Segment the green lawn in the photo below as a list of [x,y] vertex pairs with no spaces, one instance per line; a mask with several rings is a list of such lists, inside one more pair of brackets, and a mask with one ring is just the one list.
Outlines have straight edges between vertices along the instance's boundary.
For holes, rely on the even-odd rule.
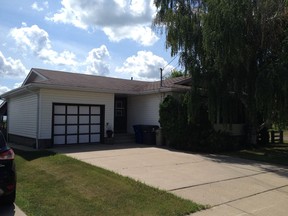
[[78,216],[93,215],[165,215],[185,215],[205,208],[204,206],[198,205],[190,201],[179,198],[169,193],[153,188],[131,179],[97,167],[79,161],[66,156],[52,153],[48,151],[40,151],[30,152],[15,150],[16,154],[17,176],[18,179],[16,204],[28,215],[46,216],[51,215],[55,216],[60,215]]
[[228,155],[240,157],[242,158],[254,160],[261,161],[274,164],[287,165],[288,167],[288,144],[286,143],[284,144],[277,144],[269,145],[265,147],[258,148],[246,150],[243,150],[236,152],[231,153]]

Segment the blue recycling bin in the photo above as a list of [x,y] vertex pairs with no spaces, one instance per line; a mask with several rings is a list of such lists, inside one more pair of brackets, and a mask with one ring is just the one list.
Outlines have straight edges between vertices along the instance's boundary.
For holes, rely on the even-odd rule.
[[133,128],[134,128],[135,136],[135,142],[138,143],[143,143],[143,134],[141,130],[142,130],[142,129],[141,125],[134,125]]

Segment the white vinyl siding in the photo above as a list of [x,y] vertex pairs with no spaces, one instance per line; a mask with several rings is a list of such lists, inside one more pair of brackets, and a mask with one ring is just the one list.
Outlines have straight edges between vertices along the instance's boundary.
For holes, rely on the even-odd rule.
[[215,124],[213,125],[215,130],[218,131],[226,132],[233,136],[238,136],[243,135],[244,131],[244,124],[233,124],[229,125],[219,124]]
[[128,97],[127,104],[128,117],[127,118],[127,130],[130,134],[134,132],[133,127],[133,125],[141,124],[148,125],[159,125],[159,107],[161,100],[162,102],[162,97],[160,93],[158,94],[142,95],[138,96],[134,96]]
[[[102,93],[85,92],[77,91],[57,90],[49,89],[41,89],[40,92],[41,97],[40,98],[40,118],[39,133],[40,131],[39,138],[42,139],[51,139],[52,133],[51,135],[52,129],[52,113],[53,103],[74,104],[105,105],[105,117],[104,124],[109,123],[110,125],[114,125],[114,94]],[[73,119],[70,120],[73,121]]]
[[8,100],[8,131],[10,134],[22,136],[32,138],[36,138],[37,130],[37,99],[38,97],[36,93],[31,93],[23,95],[15,97],[14,97]]

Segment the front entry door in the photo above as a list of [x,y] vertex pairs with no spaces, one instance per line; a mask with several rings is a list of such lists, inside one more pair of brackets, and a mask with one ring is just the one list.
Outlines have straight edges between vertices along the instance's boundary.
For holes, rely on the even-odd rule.
[[115,102],[114,123],[114,129],[115,133],[126,133],[127,131],[127,98],[115,98]]

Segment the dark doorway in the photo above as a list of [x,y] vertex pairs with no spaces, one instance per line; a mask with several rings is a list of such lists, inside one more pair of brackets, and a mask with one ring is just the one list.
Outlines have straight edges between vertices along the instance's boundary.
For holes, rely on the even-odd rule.
[[116,97],[115,99],[114,122],[114,129],[115,133],[126,133],[127,131],[127,98],[121,97]]

